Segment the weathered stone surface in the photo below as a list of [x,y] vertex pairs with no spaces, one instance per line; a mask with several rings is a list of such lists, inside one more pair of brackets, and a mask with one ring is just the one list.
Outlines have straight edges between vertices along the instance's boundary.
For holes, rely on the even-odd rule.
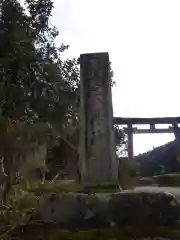
[[[98,194],[94,195],[69,193],[60,195],[48,194],[41,197],[40,196],[34,216],[30,214],[31,218],[26,219],[23,224],[18,225],[16,220],[15,228],[11,229],[12,224],[9,231],[8,224],[4,226],[4,234],[0,233],[1,239],[33,239],[35,240],[44,239],[48,240],[53,239],[123,239],[131,240],[134,239],[145,239],[142,237],[152,237],[149,239],[161,239],[159,238],[151,238],[157,236],[165,237],[169,239],[180,239],[180,233],[178,230],[178,205],[176,199],[171,195],[167,193],[138,193],[131,191],[127,192],[112,194]],[[5,224],[0,217],[0,225]],[[6,235],[7,238],[1,238]]]
[[[33,213],[25,215],[18,211],[13,214],[7,211],[8,216],[13,216],[14,221],[8,224],[4,220],[4,213],[2,212],[0,216],[0,233],[4,231],[8,231],[8,226],[13,226],[13,222],[17,225],[18,232],[27,231],[34,231],[38,230],[39,234],[41,233],[42,229],[47,228],[53,229],[55,227],[56,231],[66,229],[73,230],[81,230],[85,229],[89,230],[96,229],[123,229],[127,227],[134,228],[145,229],[151,227],[157,229],[163,226],[169,227],[172,229],[178,227],[179,211],[179,207],[177,201],[171,194],[165,193],[139,193],[133,191],[118,193],[110,194],[98,194],[92,195],[76,193],[52,194],[45,194],[36,198],[36,204],[33,196],[33,206],[34,208]],[[20,238],[11,238],[15,240]],[[5,220],[9,220],[6,216]]]
[[83,194],[64,194],[60,196],[54,195],[50,196],[52,197],[47,196],[45,202],[44,199],[40,199],[40,202],[38,211],[39,219],[44,221],[51,222],[56,222],[64,226],[70,227],[70,228],[74,227],[87,228],[92,227],[107,226],[106,215],[106,198],[102,200],[96,196]]
[[114,139],[113,124],[112,120],[113,116],[112,103],[111,88],[109,78],[109,58],[108,53],[95,53],[93,54],[84,54],[80,56],[81,68],[81,108],[80,119],[81,123],[80,134],[80,148],[79,146],[81,176],[82,184],[90,186],[93,185],[110,184],[114,184],[118,182],[118,162],[116,157],[116,153]]
[[66,194],[59,196],[54,195],[45,197],[39,202],[38,215],[39,219],[48,222],[56,222],[63,226],[79,228],[119,227],[123,226],[144,225],[175,225],[178,219],[178,204],[176,200],[172,195],[165,193],[143,193],[127,192],[129,193],[105,194],[94,195],[80,194]]
[[108,207],[108,211],[110,219],[115,222],[115,224],[119,226],[126,225],[156,225],[154,226],[161,225],[171,225],[175,224],[179,217],[178,208],[178,203],[176,199],[170,194],[166,193],[142,193],[130,192],[128,193],[122,193],[115,196],[109,201]]

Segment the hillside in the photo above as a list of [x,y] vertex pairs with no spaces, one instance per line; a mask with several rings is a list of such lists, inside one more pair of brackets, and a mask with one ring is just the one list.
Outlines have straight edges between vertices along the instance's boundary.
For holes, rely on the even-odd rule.
[[174,140],[162,146],[155,148],[152,150],[142,154],[141,154],[135,158],[140,165],[140,172],[141,176],[151,176],[164,173],[169,173],[176,172],[180,171],[180,163],[177,158],[177,153]]

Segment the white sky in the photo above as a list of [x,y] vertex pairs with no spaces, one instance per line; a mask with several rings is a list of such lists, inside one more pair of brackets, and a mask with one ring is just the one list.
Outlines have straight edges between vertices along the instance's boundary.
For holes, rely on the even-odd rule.
[[[60,33],[59,43],[63,42],[71,45],[66,54],[67,57],[78,57],[81,53],[96,52],[104,51],[109,52],[115,77],[116,85],[113,90],[113,95],[114,115],[124,117],[147,117],[180,116],[180,113],[178,108],[180,87],[180,0],[76,0],[55,0],[52,19],[52,23],[59,29]],[[134,135],[134,150],[135,154],[149,150],[154,146],[163,144],[173,139],[173,135],[169,134],[157,135]]]

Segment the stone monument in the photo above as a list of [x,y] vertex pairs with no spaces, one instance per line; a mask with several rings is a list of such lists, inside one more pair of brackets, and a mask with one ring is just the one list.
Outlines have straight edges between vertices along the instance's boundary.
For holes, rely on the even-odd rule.
[[98,185],[109,185],[118,183],[118,161],[116,157],[115,141],[113,127],[113,120],[112,97],[109,75],[109,57],[108,53],[93,53],[91,54],[81,54],[80,59],[81,76],[80,91],[81,108],[80,117],[80,135],[79,158],[81,173],[81,184],[91,186]]

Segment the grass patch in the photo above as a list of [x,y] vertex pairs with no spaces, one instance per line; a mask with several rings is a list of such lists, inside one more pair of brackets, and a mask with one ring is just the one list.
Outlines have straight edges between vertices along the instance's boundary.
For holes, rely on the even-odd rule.
[[153,177],[153,178],[156,182],[158,184],[164,186],[180,186],[180,172],[175,172],[177,173],[173,173],[158,175]]
[[164,174],[158,175],[153,177],[165,176],[172,177],[170,176],[175,177],[180,177],[180,172],[177,172],[173,173]]
[[30,240],[33,238],[35,240],[43,239],[48,240],[54,239],[53,240],[65,239],[70,240],[70,239],[77,240],[85,240],[83,239],[90,240],[94,239],[97,240],[105,240],[116,239],[127,240],[142,239],[146,237],[161,237],[173,239],[179,239],[180,235],[176,228],[160,227],[155,228],[153,227],[124,227],[120,229],[115,228],[109,229],[91,229],[75,231],[65,230],[60,229],[59,226],[48,224],[42,224],[40,225],[27,225],[21,229],[16,230],[13,235],[19,239],[19,240],[23,239]]

